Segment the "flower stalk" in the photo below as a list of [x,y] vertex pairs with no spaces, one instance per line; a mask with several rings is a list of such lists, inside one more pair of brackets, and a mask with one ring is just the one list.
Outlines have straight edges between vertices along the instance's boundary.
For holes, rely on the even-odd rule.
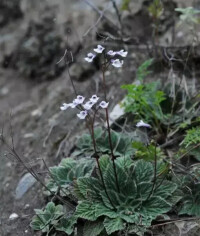
[[[119,182],[118,180],[116,166],[115,162],[115,158],[113,150],[112,140],[111,135],[111,131],[109,121],[108,109],[106,108],[105,107],[106,117],[107,129],[109,140],[110,149],[111,153],[111,157],[113,165],[114,172],[116,184],[118,192],[120,192]],[[105,71],[102,67],[102,74],[104,90],[104,96],[106,103],[107,101],[106,84],[105,81]]]

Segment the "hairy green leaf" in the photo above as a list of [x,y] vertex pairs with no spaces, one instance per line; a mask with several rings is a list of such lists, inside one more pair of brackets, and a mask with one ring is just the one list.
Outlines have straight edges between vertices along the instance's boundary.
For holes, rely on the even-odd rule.
[[74,229],[74,225],[75,225],[77,221],[77,217],[72,215],[73,216],[67,217],[63,217],[59,222],[57,226],[55,226],[55,229],[59,231],[65,232],[67,235],[71,235]]
[[135,175],[136,181],[137,183],[146,182],[150,182],[152,180],[154,173],[153,166],[149,162],[145,162],[141,160],[140,160],[136,162],[135,171]]
[[85,201],[83,201],[79,203],[76,210],[76,216],[87,220],[94,221],[97,219],[95,212],[96,211],[95,206],[96,205],[91,202]]
[[33,229],[34,230],[40,230],[43,232],[48,232],[50,226],[55,226],[58,221],[63,215],[64,214],[62,205],[60,205],[54,206],[56,205],[52,202],[49,202],[46,206],[44,210],[41,210],[35,209],[36,214],[33,218],[30,225]]
[[160,197],[151,197],[143,203],[141,209],[141,214],[146,217],[150,217],[150,218],[154,219],[159,215],[167,212],[171,209],[171,205],[166,201]]
[[105,227],[106,231],[108,234],[108,235],[112,234],[112,233],[117,231],[122,230],[125,228],[125,225],[122,219],[118,217],[119,218],[111,219],[107,217],[106,217],[103,223]]
[[103,221],[101,220],[96,220],[98,221],[90,222],[86,222],[84,226],[83,232],[83,236],[98,236],[104,229]]

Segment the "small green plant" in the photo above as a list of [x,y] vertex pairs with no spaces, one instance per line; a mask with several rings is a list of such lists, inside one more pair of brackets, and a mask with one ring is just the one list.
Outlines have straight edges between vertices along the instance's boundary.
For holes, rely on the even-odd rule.
[[61,217],[63,217],[64,214],[62,205],[60,205],[54,206],[56,205],[52,202],[49,202],[46,206],[44,210],[36,209],[35,210],[36,216],[34,216],[31,223],[31,227],[35,230],[40,230],[43,232],[48,232],[50,231],[52,227],[56,227],[56,225],[59,221]]
[[51,178],[47,181],[47,186],[51,191],[52,192],[46,191],[46,194],[50,195],[53,193],[57,193],[59,190],[61,196],[70,195],[71,188],[74,180],[78,179],[80,177],[87,177],[91,175],[94,169],[95,165],[94,160],[92,159],[84,158],[80,159],[77,161],[74,159],[70,158],[66,158],[61,161],[60,165],[54,167],[50,167],[49,169]]
[[[129,156],[133,155],[134,151],[131,144],[132,143],[131,138],[131,137],[122,133],[116,132],[112,130],[111,131],[111,137],[113,148],[114,155],[117,157],[124,156]],[[83,134],[78,140],[78,141],[76,145],[77,149],[72,155],[73,156],[79,156],[79,155],[83,156],[87,156],[91,157],[94,153],[93,142],[92,138],[90,134]],[[111,153],[109,141],[109,137],[108,133],[101,128],[100,127],[95,129],[94,130],[94,136],[96,141],[97,149],[97,153],[100,155],[105,154],[109,154]]]
[[166,118],[162,110],[161,104],[164,100],[165,102],[166,97],[165,93],[163,91],[159,90],[160,86],[160,83],[158,82],[143,83],[143,81],[147,75],[151,73],[148,69],[154,60],[150,59],[145,61],[145,62],[141,64],[137,71],[136,78],[140,81],[139,84],[131,84],[120,86],[123,88],[121,89],[126,89],[128,93],[125,98],[125,100],[122,105],[125,109],[125,112],[130,112],[136,115],[136,116],[138,120],[143,119],[147,122],[149,122],[155,127],[159,128],[160,126],[160,122],[164,122]]
[[162,90],[158,90],[159,84],[159,82],[150,82],[152,83],[143,84],[135,85],[137,84],[123,85],[122,88],[127,90],[129,92],[128,93],[123,104],[124,107],[126,112],[131,112],[135,114],[138,118],[139,121],[139,119],[143,119],[147,122],[148,122],[154,126],[159,128],[160,124],[160,122],[164,122],[165,116],[162,111],[161,104],[166,98],[165,99],[165,94]]
[[198,10],[192,7],[187,7],[189,8],[177,8],[174,10],[178,12],[182,14],[180,14],[180,19],[182,23],[185,23],[190,25],[193,24],[198,24],[200,21],[198,15],[200,12],[200,10]]
[[151,14],[154,19],[159,19],[163,12],[163,6],[161,0],[154,0],[150,5],[148,9],[149,13]]
[[74,228],[74,224],[77,222],[77,218],[70,213],[65,213],[64,208],[61,204],[56,206],[53,202],[49,202],[46,206],[44,210],[35,209],[36,214],[33,218],[31,224],[30,224],[33,229],[37,231],[39,230],[48,235],[49,235],[50,232],[55,231],[55,230],[64,232],[68,235],[69,235],[73,232]]
[[122,3],[121,10],[129,10],[129,5],[131,0],[123,0]]
[[159,160],[161,160],[165,158],[166,157],[162,150],[158,147],[154,147],[156,146],[152,144],[148,145],[144,145],[143,143],[136,141],[135,140],[132,144],[132,147],[136,150],[134,156],[134,157],[138,159],[142,159],[148,161],[154,161],[155,157],[155,152],[157,156],[158,161]]

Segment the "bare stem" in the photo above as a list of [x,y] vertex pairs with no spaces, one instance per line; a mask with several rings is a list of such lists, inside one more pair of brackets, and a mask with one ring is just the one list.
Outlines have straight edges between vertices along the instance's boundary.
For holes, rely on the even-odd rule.
[[[115,157],[113,152],[113,148],[111,135],[111,131],[109,121],[108,109],[106,107],[105,112],[106,110],[106,116],[107,128],[109,140],[109,142],[112,160],[114,172],[116,183],[117,189],[119,193],[120,191],[119,183],[117,175],[115,160]],[[107,102],[106,84],[105,81],[105,71],[106,70],[102,69],[103,78],[103,82],[104,92],[105,102]]]
[[117,189],[119,193],[120,191],[120,190],[117,174],[115,161],[115,157],[113,152],[113,148],[111,135],[111,131],[109,121],[108,110],[106,107],[105,112],[106,110],[106,116],[107,128],[108,132],[109,142],[111,153],[112,160],[114,171],[114,173],[116,181]]
[[112,202],[111,198],[110,198],[108,193],[107,190],[103,176],[99,161],[99,156],[97,152],[96,143],[95,137],[94,134],[94,124],[96,113],[95,111],[93,119],[91,122],[91,134],[93,143],[94,151],[94,153],[95,151],[94,156],[96,160],[100,175],[103,186],[107,197],[110,203],[114,209],[116,209],[113,203]]

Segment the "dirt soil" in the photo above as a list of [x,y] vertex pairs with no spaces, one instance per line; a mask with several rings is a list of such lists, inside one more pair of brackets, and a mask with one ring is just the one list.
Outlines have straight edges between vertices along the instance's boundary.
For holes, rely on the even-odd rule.
[[[61,159],[69,154],[77,137],[85,127],[76,117],[75,111],[63,113],[59,108],[63,102],[69,102],[73,99],[74,95],[65,64],[61,64],[59,68],[55,68],[55,64],[62,56],[66,48],[70,49],[74,55],[74,62],[70,69],[74,82],[79,94],[89,97],[95,93],[102,94],[101,87],[101,74],[98,63],[93,65],[85,63],[83,58],[97,43],[98,37],[93,29],[83,37],[90,27],[94,25],[98,17],[97,13],[82,1],[74,0],[45,1],[37,0],[19,0],[19,13],[14,20],[9,18],[9,22],[3,21],[3,25],[0,29],[0,47],[1,51],[0,60],[0,127],[4,127],[4,131],[10,142],[10,122],[13,128],[15,148],[26,163],[34,169],[43,182],[47,172],[43,159],[48,167],[57,164]],[[31,218],[34,214],[34,209],[43,207],[46,201],[43,194],[43,189],[39,183],[35,183],[20,199],[16,199],[16,189],[20,180],[27,172],[22,165],[8,155],[4,147],[0,146],[1,155],[0,162],[0,236],[18,236],[41,235],[38,233],[34,233],[29,226]],[[140,62],[149,56],[149,52],[142,43],[151,41],[151,30],[146,25],[149,19],[142,10],[142,1],[135,1],[135,11],[133,16],[124,14],[125,30],[134,35],[132,42],[135,46],[128,46],[129,56],[125,66],[122,70],[111,70],[107,75],[108,96],[110,100],[111,108],[123,98],[124,91],[119,90],[120,84],[130,83],[134,80],[136,69]],[[49,37],[55,42],[55,35],[59,35],[59,48],[57,56],[55,51],[49,53],[48,42],[53,42],[40,35],[40,27],[44,26],[47,18],[52,20],[53,27],[48,32]],[[168,70],[165,68],[155,74],[155,78],[168,79]],[[169,24],[160,35],[160,43],[165,42],[171,26]],[[101,32],[110,30],[106,20],[99,25]],[[107,13],[111,20],[116,19],[114,10],[110,6]],[[93,0],[92,3],[96,6],[107,6],[104,0]],[[12,213],[16,213],[19,217],[13,221],[8,218]],[[177,226],[172,234],[167,234],[167,229],[163,235],[178,235]],[[181,40],[186,46],[190,39],[183,40],[183,34]],[[174,1],[181,6],[187,1]],[[45,61],[45,57],[54,57],[54,60]],[[34,27],[34,32],[30,34],[30,25]],[[118,78],[122,77],[123,81]]]

